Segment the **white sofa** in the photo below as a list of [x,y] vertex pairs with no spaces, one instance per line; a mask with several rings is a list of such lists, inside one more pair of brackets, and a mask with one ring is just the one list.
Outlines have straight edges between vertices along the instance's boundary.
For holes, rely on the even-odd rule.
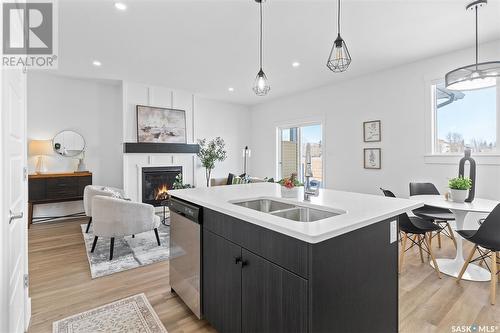
[[161,245],[159,237],[158,228],[160,224],[160,217],[155,215],[154,206],[147,204],[134,202],[107,196],[95,195],[92,200],[92,221],[93,225],[94,239],[91,252],[94,252],[99,237],[111,237],[110,254],[110,261],[113,257],[114,241],[115,237],[122,237],[132,235],[133,237],[137,234],[154,230],[159,247]]
[[86,215],[89,219],[86,230],[86,233],[88,233],[92,222],[92,200],[96,195],[103,196],[112,197],[118,195],[124,197],[125,195],[123,190],[116,188],[97,185],[89,185],[85,187],[83,199],[84,209]]

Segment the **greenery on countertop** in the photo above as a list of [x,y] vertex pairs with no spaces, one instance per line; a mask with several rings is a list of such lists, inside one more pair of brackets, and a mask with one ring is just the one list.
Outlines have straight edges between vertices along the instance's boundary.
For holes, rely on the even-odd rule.
[[292,173],[291,177],[284,178],[278,181],[277,183],[280,184],[280,185],[290,189],[296,187],[303,186],[303,184],[296,179],[296,175]]
[[472,181],[470,178],[456,177],[458,178],[453,178],[449,180],[449,187],[450,189],[461,190],[469,190],[472,186]]

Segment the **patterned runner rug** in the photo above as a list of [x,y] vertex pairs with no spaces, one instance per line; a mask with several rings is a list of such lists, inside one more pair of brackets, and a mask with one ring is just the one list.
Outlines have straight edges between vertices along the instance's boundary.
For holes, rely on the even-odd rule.
[[94,333],[101,332],[112,333],[125,332],[148,333],[167,333],[167,331],[144,294],[144,293],[126,298],[62,319],[53,323],[53,333]]

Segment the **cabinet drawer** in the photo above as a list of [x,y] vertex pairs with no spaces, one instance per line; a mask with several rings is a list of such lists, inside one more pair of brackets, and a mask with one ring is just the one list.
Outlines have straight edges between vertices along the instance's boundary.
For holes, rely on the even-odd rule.
[[308,270],[309,244],[299,240],[276,232],[238,219],[209,209],[204,209],[204,218],[203,227],[279,265],[303,277],[308,278]]
[[45,199],[46,195],[46,181],[43,179],[30,179],[28,184],[29,200],[31,202]]
[[70,177],[66,178],[59,178],[47,179],[46,184],[46,198],[48,199],[69,198],[78,196],[78,183],[76,177]]
[[78,179],[78,196],[82,196],[83,198],[84,188],[88,185],[92,185],[92,176],[87,176],[83,177],[77,177]]

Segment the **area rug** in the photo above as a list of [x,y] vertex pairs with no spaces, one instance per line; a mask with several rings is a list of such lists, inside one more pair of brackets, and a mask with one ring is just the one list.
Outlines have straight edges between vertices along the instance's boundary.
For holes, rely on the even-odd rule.
[[161,246],[158,246],[154,231],[150,231],[135,235],[135,239],[130,236],[115,238],[113,259],[109,261],[110,245],[110,238],[103,237],[99,238],[94,252],[90,253],[94,237],[92,230],[85,234],[86,224],[82,224],[81,228],[85,243],[92,279],[158,262],[168,260],[170,256],[169,245],[170,238],[169,233],[169,227],[162,224],[158,227]]
[[144,294],[140,294],[116,301],[97,308],[74,315],[55,322],[53,322],[53,333],[91,333],[104,332],[108,333],[119,332],[158,333],[167,333],[167,331]]

